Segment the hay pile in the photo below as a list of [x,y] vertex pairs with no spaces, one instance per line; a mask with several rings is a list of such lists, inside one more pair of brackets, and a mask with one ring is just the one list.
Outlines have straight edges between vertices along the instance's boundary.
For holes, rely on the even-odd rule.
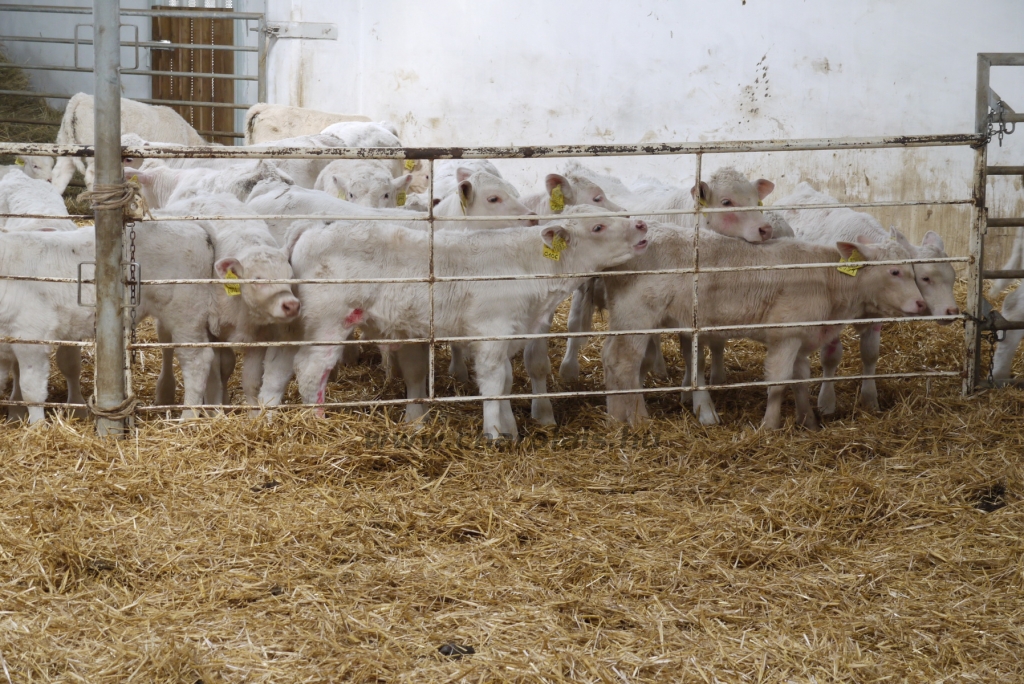
[[[732,390],[716,397],[726,425],[703,429],[670,395],[651,400],[653,422],[637,434],[605,424],[600,400],[556,401],[559,429],[543,429],[530,422],[525,401],[515,406],[525,440],[519,445],[478,444],[479,406],[445,406],[419,434],[396,427],[397,410],[341,411],[319,420],[308,413],[280,413],[271,421],[226,415],[183,426],[149,417],[122,443],[97,439],[89,425],[57,420],[46,426],[5,428],[0,523],[0,661],[12,681],[166,682],[397,681],[937,681],[1017,681],[1023,676],[1024,600],[1021,391],[1007,390],[960,398],[959,383],[910,381],[881,383],[882,415],[857,412],[850,383],[840,386],[841,413],[819,434],[791,428],[767,434],[753,430],[765,408],[763,390]],[[963,326],[901,326],[885,330],[882,371],[957,366]],[[349,367],[330,397],[400,396],[401,385],[385,383],[379,367]],[[734,345],[728,359],[732,379],[755,378],[758,346]],[[151,393],[157,356],[147,353],[135,379],[143,395]],[[584,387],[600,379],[595,344],[586,350]],[[458,660],[438,653],[449,642],[477,651]],[[842,371],[856,371],[854,350]],[[527,382],[517,367],[517,391]]]

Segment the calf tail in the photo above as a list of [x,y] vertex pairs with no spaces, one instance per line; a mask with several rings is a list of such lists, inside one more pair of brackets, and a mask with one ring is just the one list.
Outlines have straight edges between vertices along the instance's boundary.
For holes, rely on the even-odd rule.
[[[1003,267],[1003,270],[1015,270],[1024,267],[1024,230],[1018,229],[1014,241],[1009,258]],[[1009,278],[1004,278],[993,281],[990,287],[989,295],[993,297],[999,296],[1015,282],[1015,279]]]

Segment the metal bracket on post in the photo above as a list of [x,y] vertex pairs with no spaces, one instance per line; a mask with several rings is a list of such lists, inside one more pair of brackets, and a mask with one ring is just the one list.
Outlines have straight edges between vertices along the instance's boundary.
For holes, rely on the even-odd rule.
[[[84,283],[82,271],[84,266],[90,265],[95,268],[95,262],[79,262],[77,269],[77,303],[79,306],[95,308],[96,304],[95,301],[92,303],[83,303],[82,294],[82,287]],[[93,283],[95,286],[95,273],[93,279]]]

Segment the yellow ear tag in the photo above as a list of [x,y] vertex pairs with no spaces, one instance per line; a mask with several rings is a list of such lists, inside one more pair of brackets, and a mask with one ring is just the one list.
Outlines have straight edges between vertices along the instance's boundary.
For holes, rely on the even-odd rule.
[[396,196],[396,206],[404,206],[406,202],[407,196],[406,192],[403,190],[399,190]]
[[415,160],[410,160],[408,159],[404,161],[404,168],[409,171],[410,171],[414,170],[415,166]]
[[[237,296],[241,295],[241,284],[224,284],[224,290],[228,296]],[[238,276],[231,271],[228,271],[224,276],[225,279],[233,280],[237,280]]]
[[698,196],[698,202],[699,206],[703,207],[707,207],[707,201],[703,198]]
[[22,159],[20,158],[16,158],[14,163],[18,166],[25,166],[26,162]]
[[467,205],[467,200],[465,196],[460,192],[459,197],[461,207],[463,215],[466,215]]
[[565,207],[565,200],[561,185],[557,185],[551,190],[549,202],[549,207],[552,212],[556,214],[562,213]]
[[764,206],[763,201],[759,200],[758,202],[758,206],[761,207],[763,207]]
[[854,265],[840,266],[836,269],[842,273],[851,276],[856,276],[859,269],[866,265],[863,263],[855,263],[858,262],[864,262],[865,260],[863,256],[856,248],[852,253],[849,258],[841,258],[839,263],[848,264],[856,264]]
[[555,235],[552,241],[552,246],[548,247],[545,243],[543,249],[543,257],[556,261],[560,261],[560,253],[567,248],[567,242],[559,235]]

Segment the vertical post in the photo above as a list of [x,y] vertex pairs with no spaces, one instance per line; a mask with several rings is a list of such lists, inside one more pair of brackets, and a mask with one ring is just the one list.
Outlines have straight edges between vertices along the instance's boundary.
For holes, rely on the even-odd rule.
[[[695,203],[696,214],[694,223],[695,227],[692,246],[693,254],[692,294],[691,325],[693,329],[691,336],[691,348],[689,352],[691,356],[691,366],[689,388],[684,391],[694,391],[705,384],[702,375],[698,382],[699,362],[703,354],[700,348],[698,325],[699,318],[698,312],[699,246],[700,223],[702,206],[699,199],[699,188],[702,181],[702,154],[698,152],[695,156],[695,183],[698,190],[698,194]],[[680,353],[685,353],[682,349]]]
[[[987,231],[987,213],[986,204],[987,182],[986,166],[987,162],[987,141],[975,150],[972,223],[969,241],[969,253],[971,258],[967,270],[967,281],[968,289],[966,306],[968,318],[965,322],[966,352],[962,392],[966,395],[978,390],[981,379],[981,327],[977,322],[982,311],[984,255],[984,237]],[[986,135],[988,131],[989,115],[990,61],[987,55],[978,53],[977,59],[976,108],[975,132],[980,135]]]
[[[95,210],[96,316],[95,404],[100,409],[115,409],[126,399],[123,311],[122,237],[123,229],[123,211],[117,208]],[[121,183],[123,179],[120,140],[120,41],[119,36],[120,0],[94,0],[95,128],[95,183],[97,188]],[[123,435],[125,421],[97,418],[97,432],[101,435]]]
[[258,30],[257,69],[258,89],[257,102],[262,103],[267,102],[267,49],[266,26],[265,16],[261,16],[258,21]]

